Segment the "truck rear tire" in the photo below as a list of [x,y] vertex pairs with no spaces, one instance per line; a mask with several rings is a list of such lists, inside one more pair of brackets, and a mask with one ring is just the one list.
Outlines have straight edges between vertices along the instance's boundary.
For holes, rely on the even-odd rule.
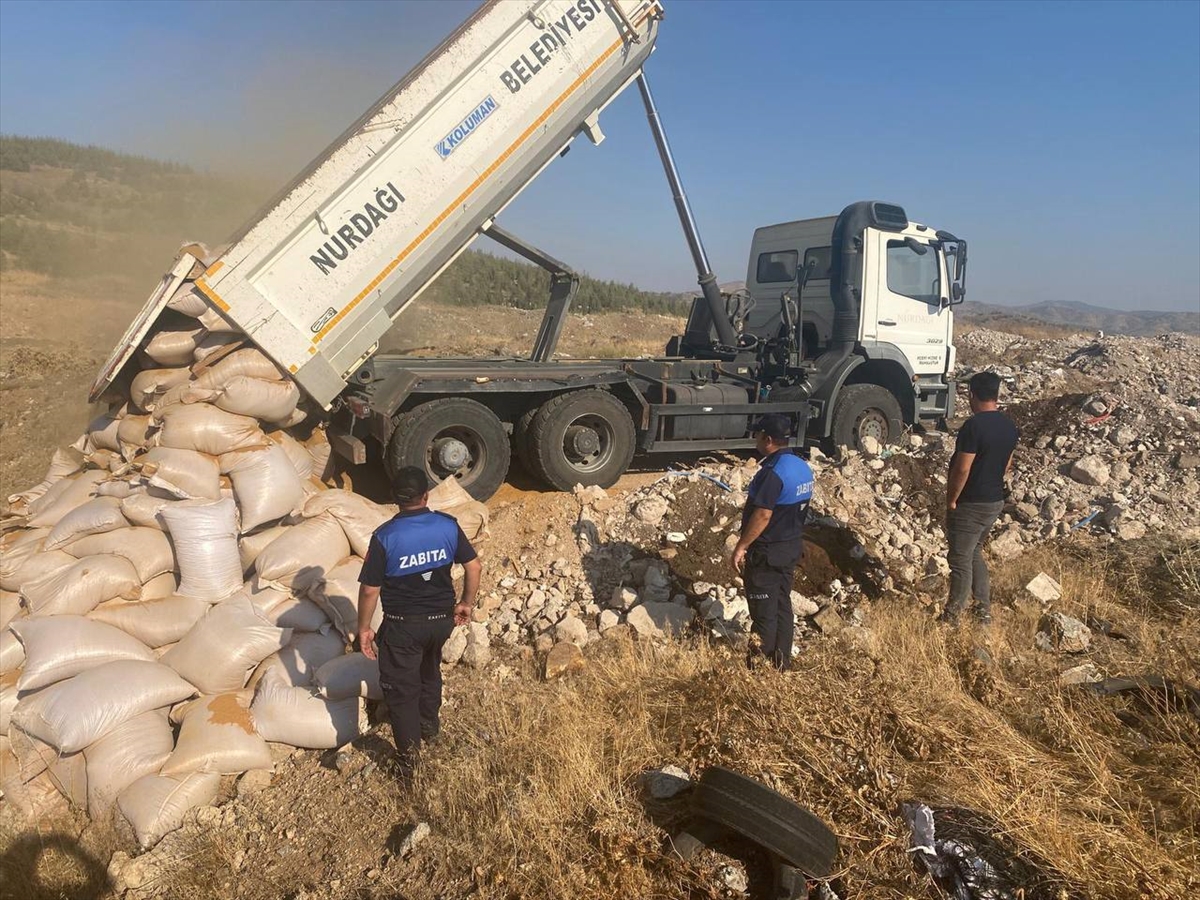
[[397,419],[386,458],[389,475],[408,464],[423,468],[431,479],[441,481],[448,477],[456,477],[464,489],[476,500],[485,501],[498,490],[507,475],[511,455],[508,435],[496,414],[478,402],[462,397],[447,397],[424,403],[400,415]]
[[554,489],[569,491],[576,485],[610,487],[624,473],[633,457],[635,446],[635,429],[628,411],[620,401],[604,390],[588,389],[561,394],[543,404],[532,419],[527,434],[532,473]]
[[900,406],[894,395],[885,388],[870,384],[854,384],[843,388],[840,392],[834,408],[831,431],[831,437],[835,445],[861,451],[863,438],[871,435],[883,445],[896,442],[903,428],[903,418]]
[[537,406],[525,412],[513,423],[512,446],[513,452],[527,474],[537,477],[532,461],[532,454],[530,442],[530,428],[533,418],[538,410]]

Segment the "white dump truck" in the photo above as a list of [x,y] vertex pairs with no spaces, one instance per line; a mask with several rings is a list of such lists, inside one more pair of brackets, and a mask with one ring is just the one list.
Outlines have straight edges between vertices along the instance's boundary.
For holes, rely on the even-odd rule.
[[[376,456],[388,467],[420,464],[436,479],[454,475],[475,498],[486,499],[503,483],[514,451],[536,477],[557,488],[615,482],[637,453],[655,454],[751,447],[748,425],[763,412],[783,412],[812,439],[859,444],[867,434],[888,442],[906,425],[948,416],[953,398],[952,306],[962,300],[967,246],[958,237],[910,222],[902,207],[876,202],[851,203],[839,216],[761,228],[754,234],[746,291],[721,293],[698,234],[643,70],[665,19],[659,0],[489,0],[352,125],[211,258],[198,245],[184,250],[103,368],[92,390],[93,401],[132,378],[136,349],[181,292],[198,292],[213,314],[231,323],[296,380],[311,412],[325,418],[337,452],[356,465]],[[700,280],[686,328],[657,359],[568,360],[553,355],[579,281],[570,268],[501,228],[496,220],[510,202],[581,134],[598,145],[604,108],[636,82]],[[376,354],[379,340],[400,313],[479,236],[488,237],[549,271],[550,292],[544,318],[528,359],[422,359]]]

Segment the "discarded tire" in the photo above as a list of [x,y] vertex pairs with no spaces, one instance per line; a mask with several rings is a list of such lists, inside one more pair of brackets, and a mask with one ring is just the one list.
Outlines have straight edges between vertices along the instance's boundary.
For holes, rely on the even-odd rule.
[[779,793],[755,780],[722,767],[711,767],[703,773],[692,795],[692,813],[727,827],[779,856],[787,863],[814,877],[825,878],[831,874],[839,843],[832,831],[814,815]]
[[635,451],[635,431],[629,412],[619,400],[605,391],[591,389],[570,392],[552,398],[539,409],[528,427],[530,462],[535,475],[555,489],[569,491],[576,485],[610,487],[627,469]]

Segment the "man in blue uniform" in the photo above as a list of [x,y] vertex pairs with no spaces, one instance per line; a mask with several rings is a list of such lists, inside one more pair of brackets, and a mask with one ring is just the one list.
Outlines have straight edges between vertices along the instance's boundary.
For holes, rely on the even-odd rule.
[[[387,705],[402,774],[410,776],[421,740],[437,738],[442,694],[441,651],[454,626],[469,623],[480,581],[481,562],[453,516],[427,509],[429,483],[424,470],[411,466],[400,469],[393,480],[393,493],[400,512],[374,532],[360,576],[358,639],[363,653],[370,659],[378,659],[382,692]],[[461,563],[465,570],[462,599],[456,605],[450,566]],[[383,620],[378,636],[370,627],[376,606],[382,600]]]
[[803,528],[813,491],[813,473],[807,462],[788,449],[792,426],[786,415],[770,414],[762,417],[752,428],[758,451],[763,457],[760,469],[750,485],[742,519],[741,536],[733,551],[732,564],[743,576],[757,647],[752,640],[750,664],[759,653],[781,670],[786,670],[790,664],[794,630],[794,622],[790,596],[794,571],[801,554]]

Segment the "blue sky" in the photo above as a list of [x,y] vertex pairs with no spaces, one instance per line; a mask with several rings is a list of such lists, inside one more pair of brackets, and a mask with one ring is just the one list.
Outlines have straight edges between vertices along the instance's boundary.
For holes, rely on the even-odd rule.
[[[1004,305],[1071,299],[1126,309],[1200,310],[1200,2],[957,3],[664,0],[667,17],[647,70],[715,270],[723,282],[744,279],[749,238],[757,225],[835,213],[854,199],[883,199],[904,205],[913,219],[956,232],[971,241],[970,298]],[[252,170],[285,181],[471,12],[475,2],[89,2],[0,1],[0,131],[47,135],[184,161],[203,168]],[[505,213],[504,224],[581,270],[654,289],[685,290],[696,280],[635,90],[630,90],[601,119],[608,140],[597,149],[581,140]]]

